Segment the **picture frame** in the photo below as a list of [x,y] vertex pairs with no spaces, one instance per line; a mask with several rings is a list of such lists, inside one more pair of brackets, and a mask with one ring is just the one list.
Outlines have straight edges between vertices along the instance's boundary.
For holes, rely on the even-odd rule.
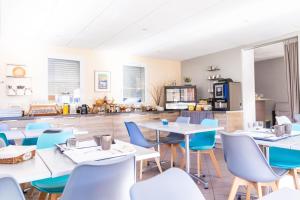
[[95,71],[94,75],[94,79],[95,91],[98,92],[105,92],[110,91],[111,83],[111,73],[107,71]]

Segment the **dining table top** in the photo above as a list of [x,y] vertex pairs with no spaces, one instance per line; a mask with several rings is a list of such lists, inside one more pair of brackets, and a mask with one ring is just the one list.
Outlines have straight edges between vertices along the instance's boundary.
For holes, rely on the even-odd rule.
[[[70,174],[77,164],[68,157],[61,152],[55,147],[51,148],[43,149],[38,149],[34,158],[20,163],[14,164],[0,164],[0,176],[4,175],[8,175],[14,177],[18,183],[24,183],[42,179],[46,178],[55,177],[63,175]],[[159,152],[154,150],[132,145],[135,149],[135,153],[134,151],[136,161],[147,159],[155,158],[160,156]],[[128,145],[129,143],[120,140],[116,140],[116,143],[122,144],[123,143]],[[92,142],[91,140],[87,142]]]
[[224,127],[214,127],[206,126],[198,124],[179,123],[175,122],[170,122],[166,125],[163,125],[161,121],[150,121],[148,122],[141,122],[137,123],[138,126],[144,128],[146,128],[159,131],[171,132],[180,134],[185,135],[189,135],[202,132],[215,131],[225,130],[224,129]]

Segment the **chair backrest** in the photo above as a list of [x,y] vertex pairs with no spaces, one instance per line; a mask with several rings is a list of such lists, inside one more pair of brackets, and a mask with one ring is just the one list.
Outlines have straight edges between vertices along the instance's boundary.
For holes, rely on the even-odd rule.
[[21,200],[25,200],[25,198],[22,191],[21,191],[20,187],[14,178],[9,176],[1,176],[0,179],[0,199],[6,200],[4,199]]
[[40,130],[47,129],[51,128],[51,125],[49,123],[45,122],[35,122],[33,123],[28,123],[25,128],[26,131],[33,130]]
[[287,124],[292,124],[291,120],[286,116],[277,116],[275,117],[278,125]]
[[0,148],[3,147],[10,145],[9,144],[9,143],[5,134],[4,133],[0,133]]
[[[215,139],[216,131],[209,131],[207,132],[206,132],[195,134],[191,137],[193,143],[194,142],[201,141],[205,140],[205,142],[207,145],[211,145],[211,146],[215,145]],[[215,128],[218,127],[218,120],[214,119],[203,119],[200,124],[204,126],[207,126]]]
[[130,143],[147,148],[150,147],[149,143],[147,141],[140,130],[136,124],[137,123],[131,122],[125,122],[125,125],[127,129],[129,137],[130,137]]
[[181,200],[185,199],[192,200],[205,200],[201,192],[193,180],[189,176],[187,173],[180,169],[176,168],[172,168],[156,176],[147,180],[139,182],[133,185],[130,191],[131,200],[163,200],[167,199],[174,200]]
[[224,157],[227,165],[228,170],[234,175],[241,178],[249,181],[258,182],[272,182],[280,178],[272,169],[269,165],[263,154],[258,146],[252,138],[246,135],[238,134],[232,134],[222,133],[221,135],[223,146]]
[[8,125],[6,124],[0,124],[0,131],[7,131],[8,129]]
[[73,170],[65,187],[64,191],[62,195],[61,200],[80,200],[84,199],[93,200],[130,200],[129,192],[130,188],[135,182],[135,160],[134,155],[130,155],[119,158],[110,159],[85,163],[79,165]]
[[190,117],[186,117],[181,116],[177,117],[176,122],[177,123],[188,123],[186,124],[190,123]]
[[54,147],[57,144],[65,143],[67,139],[74,137],[72,130],[67,130],[69,131],[65,131],[58,133],[45,133],[39,136],[38,140],[37,141],[37,149],[41,149]]

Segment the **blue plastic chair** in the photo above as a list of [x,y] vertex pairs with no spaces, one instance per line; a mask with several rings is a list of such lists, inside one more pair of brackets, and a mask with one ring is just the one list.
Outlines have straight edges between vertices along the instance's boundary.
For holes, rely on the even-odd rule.
[[[7,124],[0,124],[0,132],[3,131],[7,131],[9,128]],[[15,141],[14,140],[10,140],[7,142],[11,145],[15,145]]]
[[129,192],[130,188],[135,182],[135,159],[134,155],[128,155],[128,156],[98,161],[89,162],[80,164],[73,170],[67,183],[64,191],[62,195],[61,200],[130,200],[130,196]]
[[[171,167],[173,167],[175,163],[174,164],[174,159],[175,161],[177,157],[177,153],[176,148],[179,147],[180,147],[180,142],[184,141],[184,135],[176,133],[172,133],[172,132],[167,135],[168,136],[162,137],[160,139],[160,144],[165,144],[169,146],[170,146],[171,150],[171,157],[170,161]],[[178,116],[175,122],[177,123],[181,123],[188,124],[190,123],[190,117],[188,117]]]
[[[28,123],[25,128],[25,131],[40,130],[42,131],[47,129],[51,128],[51,125],[49,123],[45,122],[37,122],[35,123]],[[22,145],[27,146],[32,145],[36,145],[37,143],[38,138],[25,138],[22,143]]]
[[[216,131],[209,131],[207,132],[199,133],[195,134],[192,136],[189,144],[192,151],[196,151],[197,153],[198,176],[200,176],[201,166],[201,153],[204,154],[209,154],[218,177],[221,177],[221,171],[217,160],[214,153],[213,149],[215,145],[215,139]],[[201,125],[214,128],[218,127],[218,120],[212,119],[203,119],[201,123]],[[181,142],[180,144],[182,148],[181,149],[184,154],[184,150],[185,146],[185,142]],[[183,168],[184,162],[183,161],[181,168],[182,166]]]
[[199,188],[187,173],[180,169],[176,168],[171,168],[159,175],[153,177],[147,180],[139,182],[135,184],[131,187],[130,192],[131,200],[164,200],[168,199],[173,200],[205,200]]
[[[66,176],[62,176],[54,178],[48,178],[35,181],[32,182],[31,185],[41,192],[44,193],[48,193],[52,195],[54,195],[62,193],[69,177],[69,175],[64,175]],[[61,143],[65,143],[67,139],[74,137],[72,131],[64,131],[66,132],[54,133],[50,133],[52,134],[45,133],[40,136],[37,141],[37,149],[42,149],[55,147],[55,145]]]
[[254,140],[250,137],[246,135],[240,134],[232,134],[222,133],[221,136],[223,146],[224,158],[227,165],[228,170],[235,176],[228,199],[233,200],[235,196],[239,186],[247,186],[247,196],[250,197],[251,189],[254,185],[258,193],[258,198],[261,199],[262,197],[262,186],[271,186],[273,191],[278,189],[276,183],[280,178],[286,174],[287,170],[276,168],[271,168],[263,154],[258,146]]
[[[300,151],[298,150],[294,150],[281,148],[275,147],[270,147],[269,150],[269,162],[272,167],[280,168],[289,170],[289,173],[293,176],[294,184],[296,189],[300,189],[299,178],[297,172],[297,168],[300,168]],[[295,131],[300,131],[300,125],[298,124],[292,124],[292,130]]]
[[[154,150],[156,149],[154,147],[158,144],[154,143],[151,143],[148,141],[146,139],[136,124],[137,123],[131,122],[125,122],[125,125],[127,129],[130,140],[131,145],[132,144],[146,148],[150,148]],[[162,169],[160,164],[160,160],[159,158],[155,158],[155,161],[160,172],[161,173],[162,173]],[[139,178],[142,179],[143,164],[143,160],[141,160],[140,163],[140,173]]]
[[9,141],[7,139],[5,134],[4,133],[0,133],[0,148],[3,147],[4,147],[9,145]]
[[25,198],[21,189],[19,185],[13,177],[7,176],[0,176],[0,199],[3,200],[10,200],[8,199],[17,200],[25,200]]

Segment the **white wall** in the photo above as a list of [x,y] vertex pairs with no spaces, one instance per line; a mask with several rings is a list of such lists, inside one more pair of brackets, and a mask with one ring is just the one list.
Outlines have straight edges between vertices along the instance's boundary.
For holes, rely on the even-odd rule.
[[[183,61],[181,71],[182,78],[185,77],[192,77],[192,84],[197,85],[198,93],[198,98],[205,98],[209,97],[208,89],[211,84],[211,82],[207,79],[209,75],[217,74],[221,74],[222,78],[231,78],[235,81],[241,81],[241,64],[242,66],[241,57],[241,48],[232,49],[219,52]],[[217,66],[221,69],[220,71],[212,72],[207,71],[208,66],[213,66]]]
[[[133,63],[145,66],[146,68],[146,84],[148,87],[146,91],[146,103],[152,103],[152,97],[149,95],[150,85],[162,85],[167,82],[176,80],[179,84],[181,78],[180,73],[181,64],[179,61],[158,59],[142,57],[128,56],[112,53],[107,53],[85,49],[64,48],[56,47],[51,47],[43,45],[36,45],[31,42],[26,42],[22,43],[10,41],[0,41],[0,92],[1,96],[0,101],[0,108],[17,105],[27,108],[31,102],[38,103],[47,102],[48,96],[48,76],[47,71],[48,61],[48,57],[57,58],[79,60],[81,63],[81,79],[82,101],[89,104],[93,103],[95,99],[99,97],[110,96],[119,101],[122,99],[122,67],[124,64]],[[5,68],[7,63],[20,64],[24,64],[28,66],[32,73],[32,84],[33,94],[30,96],[6,96],[6,85]],[[111,71],[111,92],[94,92],[94,71],[98,71]]]
[[242,50],[242,86],[243,112],[244,128],[246,128],[247,127],[249,122],[251,123],[255,121],[256,117],[255,95],[254,64],[254,51],[255,50],[252,49],[248,50]]
[[255,62],[255,90],[257,94],[263,94],[265,99],[266,98],[270,99],[274,101],[274,103],[279,102],[288,102],[287,92],[286,69],[283,57],[279,57],[281,58],[278,58],[266,60]]

